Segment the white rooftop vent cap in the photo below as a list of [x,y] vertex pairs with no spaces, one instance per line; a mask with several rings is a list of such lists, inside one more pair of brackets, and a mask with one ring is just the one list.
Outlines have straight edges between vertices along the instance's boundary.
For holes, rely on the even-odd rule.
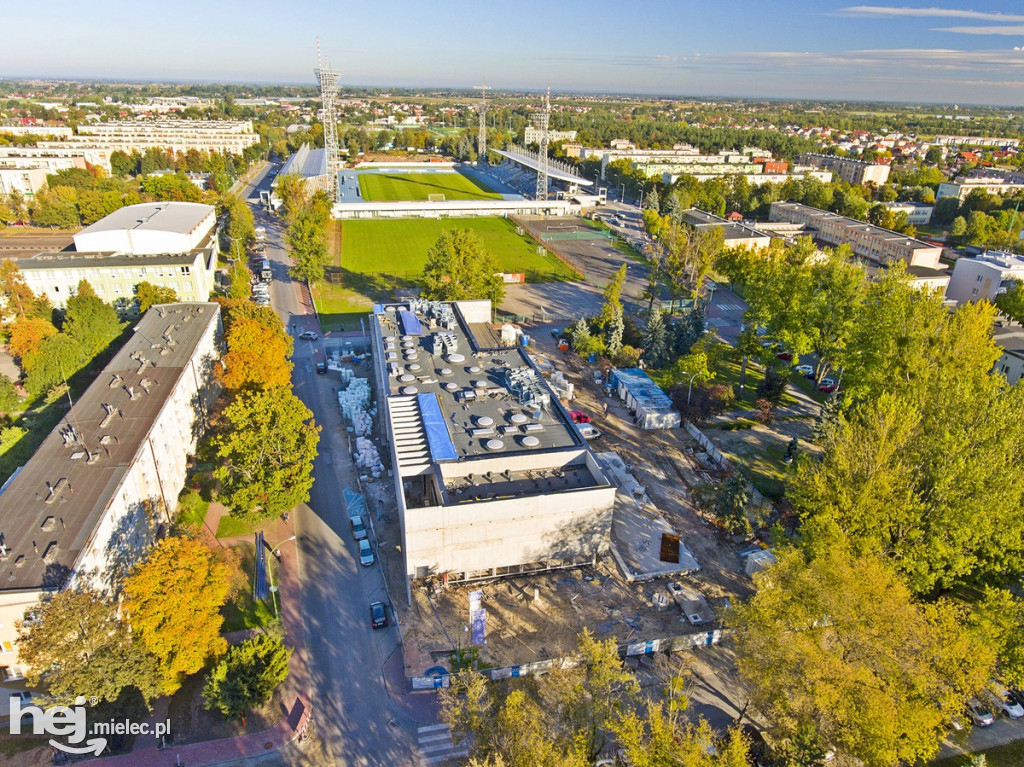
[[489,439],[485,444],[486,449],[493,451],[498,451],[503,450],[504,444],[501,440],[497,439]]

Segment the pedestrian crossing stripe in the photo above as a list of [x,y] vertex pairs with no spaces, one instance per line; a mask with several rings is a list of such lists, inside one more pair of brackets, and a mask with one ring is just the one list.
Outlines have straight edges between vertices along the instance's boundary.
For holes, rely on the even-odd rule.
[[444,723],[430,725],[425,725],[417,728],[417,737],[420,754],[420,767],[431,767],[447,763],[451,760],[468,757],[468,749],[464,747],[457,747],[452,740],[449,726]]

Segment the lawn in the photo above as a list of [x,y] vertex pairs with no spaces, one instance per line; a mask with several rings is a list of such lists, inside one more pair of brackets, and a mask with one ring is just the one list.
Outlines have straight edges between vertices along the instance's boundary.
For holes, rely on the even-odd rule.
[[469,219],[413,219],[346,221],[335,224],[341,231],[340,242],[334,236],[335,264],[330,280],[365,296],[386,297],[396,287],[416,285],[426,262],[428,249],[434,244],[443,231],[458,228],[468,229],[474,232],[496,259],[498,267],[503,272],[526,272],[528,282],[547,282],[577,279],[576,274],[555,257],[544,251],[538,254],[538,244],[526,236],[517,233],[515,224],[504,218],[488,217]]
[[[232,547],[232,552],[236,555],[238,564],[233,581],[235,592],[223,608],[224,621],[222,631],[227,632],[267,626],[275,622],[272,598],[264,602],[252,598],[255,546],[251,544],[242,544]],[[268,556],[268,579],[276,584],[276,571],[271,570],[277,566],[273,556]]]
[[225,514],[220,520],[217,527],[216,534],[216,538],[227,538],[250,534],[254,533],[259,526],[259,523],[247,522],[229,514]]
[[348,331],[360,329],[360,318],[365,320],[372,308],[372,300],[350,289],[327,282],[321,282],[316,285],[313,291],[313,297],[323,331]]
[[969,754],[937,760],[931,763],[932,767],[967,767],[970,763],[972,757],[981,754],[985,756],[988,767],[1020,767],[1024,762],[1024,741],[1018,740],[1006,744]]
[[445,201],[458,200],[501,200],[503,195],[490,189],[475,179],[457,172],[446,172],[442,173],[363,173],[359,175],[360,194],[365,201],[409,201],[428,200],[430,195],[443,194]]

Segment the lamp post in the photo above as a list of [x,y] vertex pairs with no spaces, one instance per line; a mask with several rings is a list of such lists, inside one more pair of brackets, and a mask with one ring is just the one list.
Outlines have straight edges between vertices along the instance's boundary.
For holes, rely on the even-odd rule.
[[688,407],[690,404],[690,400],[692,392],[692,384],[695,377],[698,373],[691,374],[684,371],[680,371],[680,375],[688,376],[689,380],[688,388],[687,405]]
[[[290,541],[296,540],[297,536],[293,534],[292,536],[282,541],[270,548],[275,558],[280,562],[280,546]],[[278,604],[277,603],[276,594],[279,590],[277,584],[271,584],[269,590],[272,596],[275,614],[275,619],[279,618]]]

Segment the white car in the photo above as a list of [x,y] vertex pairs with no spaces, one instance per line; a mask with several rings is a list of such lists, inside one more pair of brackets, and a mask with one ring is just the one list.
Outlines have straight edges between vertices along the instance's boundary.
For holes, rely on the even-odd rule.
[[794,367],[796,372],[808,378],[812,378],[814,374],[814,369],[812,365],[805,364],[801,364]]
[[303,331],[298,337],[303,340],[315,341],[319,338],[316,332],[310,331]]
[[369,566],[373,565],[375,560],[370,543],[366,538],[359,541],[359,548],[360,562],[362,566]]
[[979,727],[986,727],[991,726],[994,722],[994,716],[986,709],[982,705],[978,700],[971,698],[967,704],[967,711],[974,724]]
[[1024,708],[1002,684],[994,680],[990,682],[993,695],[1000,708],[1009,718],[1014,720],[1024,718]]

